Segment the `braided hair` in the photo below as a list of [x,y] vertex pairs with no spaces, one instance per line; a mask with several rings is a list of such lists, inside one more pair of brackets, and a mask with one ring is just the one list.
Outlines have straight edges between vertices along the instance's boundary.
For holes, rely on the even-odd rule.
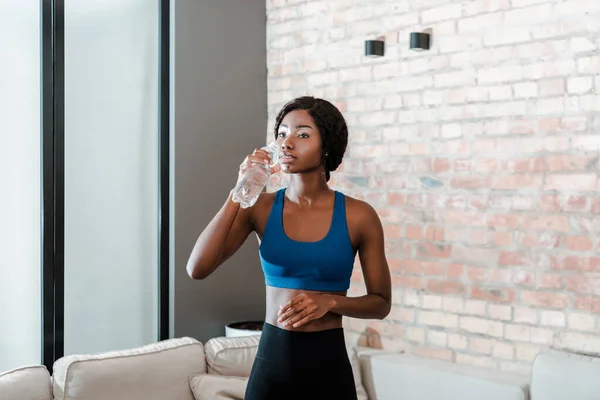
[[322,164],[325,170],[325,177],[328,182],[330,178],[330,172],[336,170],[342,162],[346,149],[348,141],[348,130],[346,122],[340,111],[333,104],[326,100],[309,96],[303,96],[292,100],[284,105],[276,117],[274,130],[275,138],[277,140],[279,128],[285,116],[289,113],[296,110],[306,110],[317,126],[321,135],[322,153]]

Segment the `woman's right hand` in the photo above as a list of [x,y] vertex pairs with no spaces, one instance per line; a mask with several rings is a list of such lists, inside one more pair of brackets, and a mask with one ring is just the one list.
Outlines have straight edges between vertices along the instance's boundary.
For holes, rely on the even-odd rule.
[[[268,167],[272,162],[271,158],[266,150],[260,148],[256,148],[254,152],[246,157],[240,166],[238,176],[238,182],[250,166],[258,164],[263,164]],[[269,169],[271,169],[271,174],[276,173],[280,168],[279,163]]]

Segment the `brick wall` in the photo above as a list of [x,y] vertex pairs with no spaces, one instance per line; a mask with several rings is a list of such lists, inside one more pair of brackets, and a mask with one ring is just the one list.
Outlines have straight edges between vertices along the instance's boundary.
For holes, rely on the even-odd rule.
[[[350,143],[343,166],[333,175],[332,186],[352,196],[367,200],[377,209],[385,227],[387,252],[393,276],[394,304],[390,317],[383,321],[345,320],[348,335],[369,345],[462,363],[526,373],[535,355],[544,348],[553,347],[585,352],[600,352],[600,75],[600,0],[391,0],[267,0],[268,83],[270,134],[276,112],[289,99],[306,93],[333,100],[346,115],[350,128]],[[419,53],[408,51],[409,31],[432,29],[432,50]],[[375,60],[363,57],[364,39],[386,37],[386,56]],[[365,293],[358,264],[350,295]]]

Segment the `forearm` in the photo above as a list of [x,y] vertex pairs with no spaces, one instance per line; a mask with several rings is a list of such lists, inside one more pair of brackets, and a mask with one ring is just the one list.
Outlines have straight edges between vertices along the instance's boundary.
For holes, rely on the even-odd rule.
[[390,301],[382,296],[375,294],[368,294],[357,297],[348,297],[341,295],[327,294],[331,307],[330,312],[341,315],[353,318],[368,319],[383,319],[388,315],[391,307]]

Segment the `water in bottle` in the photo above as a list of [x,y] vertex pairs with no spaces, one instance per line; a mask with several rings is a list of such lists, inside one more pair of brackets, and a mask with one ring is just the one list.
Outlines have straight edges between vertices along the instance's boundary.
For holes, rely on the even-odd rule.
[[237,203],[239,203],[242,208],[252,207],[255,203],[266,185],[271,174],[271,167],[277,164],[279,156],[277,143],[272,143],[262,148],[268,152],[271,159],[271,164],[251,164],[237,183],[232,196],[232,200]]

